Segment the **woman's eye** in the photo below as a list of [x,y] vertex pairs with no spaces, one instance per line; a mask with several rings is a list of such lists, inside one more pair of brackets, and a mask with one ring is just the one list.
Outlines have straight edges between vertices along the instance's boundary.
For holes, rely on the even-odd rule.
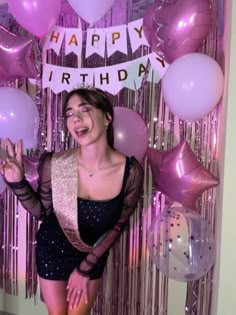
[[73,116],[73,112],[71,111],[67,111],[66,114],[66,118],[72,117]]
[[84,106],[82,107],[81,108],[81,112],[88,112],[92,109],[89,107]]

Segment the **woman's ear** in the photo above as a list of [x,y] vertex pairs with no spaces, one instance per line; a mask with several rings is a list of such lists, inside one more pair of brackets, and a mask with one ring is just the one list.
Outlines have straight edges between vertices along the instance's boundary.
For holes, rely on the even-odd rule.
[[109,113],[105,113],[105,116],[106,120],[105,125],[107,126],[112,122],[112,118],[110,114]]

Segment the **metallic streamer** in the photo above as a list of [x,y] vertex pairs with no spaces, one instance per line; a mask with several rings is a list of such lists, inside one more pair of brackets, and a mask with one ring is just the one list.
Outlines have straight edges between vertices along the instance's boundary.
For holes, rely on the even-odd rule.
[[[26,265],[25,288],[25,297],[28,298],[34,297],[36,299],[38,281],[37,283],[37,274],[35,258],[34,251],[35,253],[36,240],[35,238],[38,227],[38,223],[36,219],[32,217],[29,213],[26,213],[25,220],[26,218]],[[37,66],[38,74],[35,81],[35,93],[34,95],[35,103],[39,112],[40,116],[38,135],[38,144],[37,149],[32,150],[28,150],[27,154],[30,156],[35,156],[39,157],[40,153],[45,151],[47,143],[46,138],[46,131],[44,115],[45,108],[42,101],[42,50],[40,46],[40,42],[38,41],[36,49],[35,56],[38,62]],[[26,90],[30,95],[31,92],[27,83]]]
[[[0,259],[1,263],[0,272],[0,284],[6,293],[13,295],[18,295],[18,281],[17,277],[18,275],[17,271],[18,259],[18,213],[15,196],[11,192],[7,190],[1,198],[1,236],[1,255]],[[10,209],[10,211],[7,210]]]
[[0,288],[2,288],[4,287],[3,276],[3,268],[4,250],[4,213],[5,209],[4,204],[4,197],[2,194],[0,197]]

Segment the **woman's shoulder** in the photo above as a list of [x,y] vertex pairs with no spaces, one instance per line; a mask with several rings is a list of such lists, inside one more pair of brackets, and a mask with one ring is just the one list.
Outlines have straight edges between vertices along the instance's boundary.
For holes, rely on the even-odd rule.
[[40,157],[39,162],[38,170],[41,174],[45,173],[50,174],[51,172],[52,164],[54,163],[53,161],[57,160],[60,165],[61,159],[64,159],[73,156],[73,152],[74,154],[76,151],[76,149],[69,149],[67,150],[66,150],[58,152],[53,151],[51,152],[43,152]]
[[78,149],[76,148],[71,148],[73,149],[68,149],[61,151],[57,152],[53,152],[52,158],[53,157],[55,159],[61,158],[65,158],[69,157],[75,153],[76,153]]
[[129,157],[128,158],[128,174],[124,188],[124,204],[129,208],[135,208],[139,199],[140,198],[143,185],[144,175],[144,171],[142,166],[140,162],[133,156]]
[[51,160],[53,153],[54,152],[50,152],[46,151],[44,152],[40,155],[38,167],[38,172],[41,173],[46,172],[50,172],[51,166]]
[[135,175],[140,174],[143,176],[143,167],[140,162],[139,162],[135,156],[129,156],[131,157],[127,157],[130,169],[131,170],[131,174]]
[[39,160],[39,164],[41,165],[48,166],[46,165],[50,166],[51,164],[52,159],[56,159],[69,157],[70,156],[74,153],[75,153],[76,149],[68,149],[58,152],[52,151],[50,152],[46,151],[42,153]]
[[117,150],[115,151],[114,152],[114,160],[115,160],[117,164],[126,164],[129,169],[130,169],[130,173],[143,173],[143,168],[141,164],[136,158],[135,156],[128,156],[124,154]]
[[127,158],[129,159],[132,166],[138,168],[143,169],[142,165],[141,164],[137,159],[135,156],[131,156]]

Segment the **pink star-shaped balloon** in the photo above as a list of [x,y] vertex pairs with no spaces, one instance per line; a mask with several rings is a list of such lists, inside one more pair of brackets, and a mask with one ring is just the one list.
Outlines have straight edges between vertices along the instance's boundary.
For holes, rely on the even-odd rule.
[[149,148],[147,153],[153,176],[155,188],[175,201],[179,202],[185,207],[192,209],[196,209],[196,200],[206,190],[219,184],[219,180],[208,171],[197,159],[187,142],[184,140],[172,149],[168,151],[160,151]]
[[37,75],[37,70],[35,64],[35,60],[33,52],[33,40],[29,38],[25,37],[18,36],[10,32],[2,26],[0,24],[0,75],[9,78],[13,78],[24,77],[35,78]]

